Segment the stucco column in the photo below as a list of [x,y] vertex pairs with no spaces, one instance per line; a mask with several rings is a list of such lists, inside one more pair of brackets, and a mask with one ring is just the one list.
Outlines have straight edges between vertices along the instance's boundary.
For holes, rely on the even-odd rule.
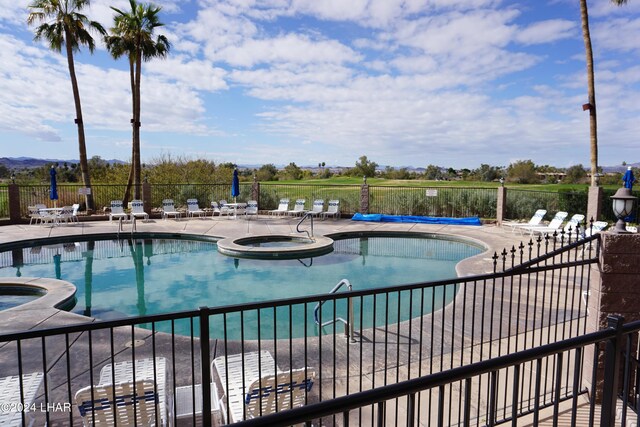
[[10,222],[13,224],[19,223],[21,220],[20,197],[19,192],[19,188],[17,184],[13,183],[8,185],[8,190],[9,212]]
[[368,214],[369,212],[369,185],[364,183],[361,187],[360,196],[360,213],[364,214]]
[[257,180],[256,176],[254,174],[254,178],[251,189],[251,194],[252,200],[255,200],[259,205],[260,191],[260,184]]
[[[601,249],[597,270],[593,267],[588,295],[581,296],[582,301],[588,298],[587,332],[593,332],[607,327],[607,316],[612,315],[624,316],[625,322],[640,320],[640,234],[614,234],[604,231],[601,235]],[[593,365],[593,352],[590,350],[585,353],[585,362],[583,372],[583,381],[590,385]],[[598,363],[596,386],[596,402],[600,402],[602,386],[605,380],[604,374],[603,355]]]
[[501,227],[502,223],[506,216],[506,209],[507,205],[506,202],[507,190],[505,186],[500,186],[497,190],[497,198],[496,215],[497,225]]
[[601,217],[602,205],[602,198],[603,192],[602,187],[596,186],[590,186],[588,192],[588,200],[586,222],[587,225],[592,218],[595,222]]

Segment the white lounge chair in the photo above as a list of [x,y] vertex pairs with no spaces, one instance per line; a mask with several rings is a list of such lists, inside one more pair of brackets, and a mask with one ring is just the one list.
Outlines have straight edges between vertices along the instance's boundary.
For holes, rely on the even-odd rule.
[[118,425],[139,425],[146,426],[169,425],[168,418],[172,400],[166,393],[171,389],[167,385],[168,377],[166,359],[159,357],[153,359],[141,359],[135,361],[135,376],[134,372],[134,364],[128,361],[105,365],[101,370],[99,385],[85,387],[77,392],[75,398],[79,411],[83,418],[85,425],[94,425],[93,420],[95,416],[96,425],[114,425],[114,418]]
[[[22,388],[20,382],[20,376],[11,376],[0,378],[0,426],[7,427],[17,427],[23,425],[22,416],[24,413],[26,425],[32,426],[35,420],[33,417],[34,411],[22,411],[15,409],[19,407],[30,408],[34,401],[44,379],[44,375],[41,371],[22,375]],[[23,400],[20,399],[22,394]]]
[[220,215],[230,215],[230,214],[232,210],[229,208],[228,203],[226,200],[220,200]]
[[523,223],[510,221],[502,222],[501,225],[503,227],[511,227],[513,233],[517,228],[523,227],[536,226],[540,224],[545,215],[547,211],[544,209],[538,209],[527,223]]
[[222,215],[221,214],[221,211],[219,206],[217,202],[216,201],[212,201],[211,204],[212,214],[212,218],[214,218],[217,212],[218,216]]
[[581,225],[584,220],[585,216],[581,214],[574,214],[570,219],[565,225],[562,231],[556,235],[556,240],[560,240],[568,242],[578,240],[581,234],[580,229]]
[[196,215],[200,217],[201,218],[203,218],[205,214],[205,211],[199,208],[198,201],[197,199],[188,199],[187,202],[187,216],[192,218]]
[[36,206],[28,206],[28,211],[30,219],[29,225],[33,224],[32,223],[37,225],[38,223],[42,221],[43,217],[42,213],[40,212],[40,208]]
[[277,209],[268,211],[269,215],[283,215],[287,213],[288,212],[289,200],[288,198],[282,198],[284,199],[280,199],[279,204]]
[[522,233],[527,232],[531,235],[538,231],[544,235],[552,233],[558,230],[568,215],[568,213],[563,211],[558,211],[548,225],[541,225],[533,226],[519,227],[519,229]]
[[69,205],[70,206],[63,206],[60,211],[57,215],[57,219],[58,223],[64,222],[68,224],[68,223],[72,223],[74,222],[73,217],[73,207]]
[[303,215],[306,213],[305,206],[306,200],[304,199],[297,199],[295,203],[294,208],[293,210],[289,210],[287,211],[287,215],[294,216]]
[[162,208],[162,216],[165,221],[168,217],[172,216],[177,220],[179,220],[182,214],[181,212],[175,209],[174,202],[172,199],[164,199],[162,203],[163,207]]
[[218,373],[226,398],[229,409],[229,422],[233,423],[292,408],[303,406],[307,400],[307,394],[311,389],[316,376],[315,370],[308,368],[294,369],[290,371],[281,371],[276,365],[270,353],[265,351],[218,357],[212,361],[212,370]]
[[131,203],[131,217],[140,218],[144,219],[142,220],[146,222],[149,218],[149,214],[144,211],[144,205],[142,200],[133,200]]
[[115,200],[111,201],[111,211],[109,215],[109,219],[111,222],[114,218],[118,219],[122,218],[126,221],[128,219],[128,215],[124,212],[123,203],[121,200]]
[[313,203],[312,210],[307,212],[313,216],[318,216],[322,214],[324,210],[324,200],[322,199],[315,199]]
[[328,204],[328,208],[327,211],[323,212],[320,216],[324,219],[330,216],[331,216],[337,219],[340,215],[339,208],[339,200],[329,200]]
[[74,222],[79,222],[78,215],[78,213],[80,206],[79,204],[73,204],[72,206],[73,210],[72,214],[72,218]]
[[258,212],[258,202],[254,200],[250,200],[247,202],[247,206],[244,214],[248,217],[247,218],[251,216],[256,216],[257,218]]

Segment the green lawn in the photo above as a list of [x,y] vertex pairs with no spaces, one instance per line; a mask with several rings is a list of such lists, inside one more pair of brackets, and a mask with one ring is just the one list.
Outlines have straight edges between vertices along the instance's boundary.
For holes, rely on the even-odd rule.
[[[497,188],[500,184],[496,182],[470,181],[443,181],[421,180],[392,180],[381,178],[367,178],[367,184],[377,186],[395,186],[418,187],[457,187],[480,188]],[[519,184],[507,183],[505,187],[523,190],[548,191],[552,192],[567,191],[582,191],[586,192],[589,186],[586,184]],[[346,177],[340,176],[327,179],[294,180],[284,181],[276,181],[280,184],[338,185],[336,184],[352,185],[361,185],[363,182],[362,178],[354,177]],[[602,188],[614,190],[620,186],[612,185],[607,185]]]

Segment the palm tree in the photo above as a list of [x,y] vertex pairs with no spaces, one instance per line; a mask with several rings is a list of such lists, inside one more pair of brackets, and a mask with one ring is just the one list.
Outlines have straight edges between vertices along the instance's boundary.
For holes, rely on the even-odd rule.
[[[36,0],[29,5],[30,12],[26,22],[31,25],[36,22],[42,22],[36,29],[34,39],[39,40],[44,39],[54,51],[61,52],[63,44],[65,46],[76,111],[75,123],[77,123],[80,162],[82,179],[85,187],[91,188],[87,157],[84,128],[80,98],[74,62],[74,51],[78,51],[81,45],[87,46],[91,54],[95,48],[95,43],[89,31],[96,31],[102,35],[107,33],[99,23],[90,20],[84,15],[78,12],[86,6],[89,6],[90,0]],[[87,211],[93,211],[95,207],[92,193],[86,196]]]
[[140,149],[140,91],[142,62],[158,57],[162,58],[166,56],[170,48],[170,43],[164,35],[158,35],[154,41],[153,33],[156,28],[164,25],[159,20],[158,15],[161,9],[151,4],[139,4],[134,0],[130,0],[131,11],[127,13],[113,7],[111,8],[117,13],[114,17],[114,27],[110,29],[111,34],[105,37],[106,46],[116,60],[125,54],[129,58],[130,82],[132,93],[132,110],[133,116],[131,121],[133,130],[132,143],[132,164],[127,189],[123,198],[126,203],[129,199],[131,185],[134,184],[134,198],[140,199],[141,170]]
[[[588,98],[589,102],[582,107],[589,110],[590,114],[590,135],[591,167],[591,185],[596,187],[597,183],[596,179],[598,164],[597,123],[596,109],[593,54],[591,40],[590,36],[587,0],[580,0],[581,20],[582,24],[583,40],[585,45],[588,85]],[[626,4],[629,0],[611,0],[611,2],[619,6]]]

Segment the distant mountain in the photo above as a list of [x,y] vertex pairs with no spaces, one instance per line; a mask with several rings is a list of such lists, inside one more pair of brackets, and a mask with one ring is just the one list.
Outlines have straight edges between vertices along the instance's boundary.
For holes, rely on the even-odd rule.
[[[0,163],[10,169],[16,169],[16,170],[37,168],[48,165],[53,163],[57,163],[61,165],[65,163],[70,164],[78,164],[79,160],[48,159],[40,159],[28,157],[20,157],[14,158],[0,157]],[[113,158],[112,160],[104,160],[110,164],[122,164],[127,163]]]
[[640,162],[635,162],[637,163],[629,163],[625,166],[621,165],[615,166],[603,166],[602,169],[604,173],[610,173],[617,172],[621,173],[626,171],[629,166],[633,168],[639,168],[640,166]]

